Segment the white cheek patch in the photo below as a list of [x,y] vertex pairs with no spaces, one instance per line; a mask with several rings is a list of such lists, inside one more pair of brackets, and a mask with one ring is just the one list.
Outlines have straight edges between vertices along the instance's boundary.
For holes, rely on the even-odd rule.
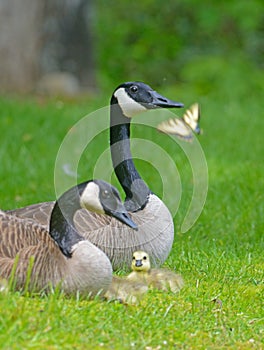
[[129,118],[131,118],[137,114],[147,111],[147,108],[146,108],[142,105],[131,98],[126,92],[124,88],[119,88],[114,94],[115,98],[116,97],[124,115]]
[[94,212],[100,213],[104,213],[104,210],[100,202],[99,195],[99,189],[98,185],[93,182],[89,182],[87,185],[80,198],[80,204],[82,208],[93,211]]

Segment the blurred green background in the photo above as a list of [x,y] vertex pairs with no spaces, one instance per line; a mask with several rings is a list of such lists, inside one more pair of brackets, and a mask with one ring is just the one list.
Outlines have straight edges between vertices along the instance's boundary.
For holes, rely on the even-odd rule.
[[98,0],[96,4],[96,13],[93,24],[95,39],[94,43],[97,75],[99,84],[107,84],[115,85],[121,81],[140,79],[146,81],[156,86],[165,85],[174,85],[180,82],[190,84],[200,95],[216,90],[223,90],[231,96],[236,89],[244,96],[255,87],[257,92],[263,85],[263,78],[262,71],[264,63],[264,2],[259,0],[247,1],[243,0],[219,1],[206,0],[198,3],[192,0],[180,1],[169,0],[165,3],[147,0],[142,2],[120,1],[109,3],[107,7],[104,1]]
[[193,0],[177,1],[169,0],[165,3],[155,0],[147,0],[139,2],[124,1],[80,0],[72,2],[57,0],[47,0],[41,1],[25,0],[24,4],[13,0],[3,0],[0,10],[0,51],[2,58],[2,64],[0,68],[1,91],[39,91],[39,83],[46,74],[64,72],[72,74],[80,88],[89,87],[103,89],[114,87],[121,82],[131,80],[143,80],[156,87],[175,85],[185,83],[201,95],[214,91],[224,92],[234,99],[237,93],[242,97],[246,97],[253,89],[257,92],[263,88],[264,40],[264,5],[262,0],[242,0],[220,1],[206,0],[198,3]]

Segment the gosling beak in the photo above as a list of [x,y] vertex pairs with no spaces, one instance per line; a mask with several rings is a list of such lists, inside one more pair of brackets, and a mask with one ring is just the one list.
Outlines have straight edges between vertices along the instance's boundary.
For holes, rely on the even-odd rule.
[[110,214],[118,220],[124,223],[135,230],[138,230],[138,228],[137,226],[132,220],[126,212],[120,212],[114,211]]
[[136,260],[135,265],[136,267],[140,267],[144,264],[142,264],[142,260]]
[[152,99],[152,101],[148,103],[148,107],[151,108],[180,108],[184,107],[184,104],[180,102],[177,102],[170,100],[156,92],[157,91],[152,90],[150,92]]

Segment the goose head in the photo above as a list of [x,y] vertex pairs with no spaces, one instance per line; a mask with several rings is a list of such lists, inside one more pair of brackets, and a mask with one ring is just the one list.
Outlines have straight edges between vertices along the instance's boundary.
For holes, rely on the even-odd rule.
[[117,189],[113,186],[106,182],[102,180],[94,180],[79,186],[80,194],[80,206],[85,209],[102,214],[105,214],[114,217],[118,220],[132,228],[137,230],[137,225],[133,222],[124,206],[121,201],[120,195]]
[[144,209],[148,202],[151,191],[142,179],[135,166],[130,148],[130,124],[132,117],[143,112],[154,109],[163,108],[178,108],[183,107],[182,103],[171,100],[161,95],[155,91],[148,85],[142,82],[126,82],[118,86],[114,91],[111,98],[110,115],[110,139],[112,163],[117,177],[126,195],[125,204],[126,209],[131,212],[135,212]]
[[124,116],[131,118],[137,114],[146,111],[150,109],[165,108],[180,108],[185,106],[182,103],[171,100],[161,95],[154,90],[148,85],[142,82],[127,82],[118,86],[115,90],[112,96],[111,101],[111,105],[118,104],[120,107]]
[[142,251],[137,251],[133,253],[133,254],[131,267],[133,271],[140,272],[149,272],[151,268],[149,256],[146,252]]
[[76,211],[83,208],[90,211],[111,216],[134,229],[137,229],[137,225],[133,222],[121,201],[119,193],[117,189],[108,183],[102,180],[93,180],[91,181],[85,182],[73,187],[66,192],[57,200],[51,213],[50,226],[50,234],[57,244],[64,255],[70,258],[72,255],[75,245],[80,242],[86,240],[76,231],[73,220]]

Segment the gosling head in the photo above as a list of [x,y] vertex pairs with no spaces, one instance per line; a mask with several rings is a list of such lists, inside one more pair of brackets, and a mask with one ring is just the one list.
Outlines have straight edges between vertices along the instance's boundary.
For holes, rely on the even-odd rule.
[[114,92],[111,99],[111,105],[118,104],[126,117],[131,118],[137,114],[141,113],[150,109],[165,108],[180,108],[184,106],[182,103],[173,101],[161,95],[155,91],[149,86],[141,82],[127,82],[118,86]]
[[151,268],[149,256],[146,252],[142,251],[137,251],[133,253],[133,254],[131,267],[133,271],[140,272],[149,272]]

